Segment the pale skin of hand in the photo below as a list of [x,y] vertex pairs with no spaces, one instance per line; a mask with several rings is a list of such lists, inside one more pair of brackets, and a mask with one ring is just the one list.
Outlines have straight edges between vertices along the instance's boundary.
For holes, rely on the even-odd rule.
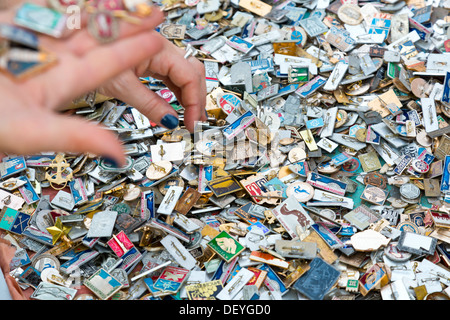
[[[143,20],[139,26],[121,21],[119,40],[106,45],[101,45],[90,35],[85,27],[62,39],[56,39],[40,34],[40,42],[42,47],[58,56],[58,63],[44,72],[19,82],[0,74],[0,94],[2,103],[0,107],[0,152],[25,155],[46,151],[84,153],[89,153],[115,160],[120,165],[124,163],[123,147],[115,134],[93,123],[88,122],[78,117],[72,117],[58,113],[74,99],[99,87],[99,92],[123,101],[139,110],[152,121],[159,124],[162,117],[169,113],[178,115],[168,103],[140,83],[138,76],[152,76],[162,80],[175,95],[185,110],[185,125],[192,132],[195,120],[205,120],[206,89],[203,64],[194,58],[184,59],[184,50],[175,46],[153,29],[164,21],[163,13],[155,7],[151,15]],[[15,9],[0,12],[0,23],[12,23]],[[37,0],[33,3],[42,4],[46,1]]]

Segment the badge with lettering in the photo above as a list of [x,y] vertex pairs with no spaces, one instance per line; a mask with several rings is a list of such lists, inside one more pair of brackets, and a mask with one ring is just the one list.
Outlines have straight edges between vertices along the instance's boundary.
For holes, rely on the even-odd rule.
[[217,294],[223,289],[223,283],[219,280],[210,281],[201,283],[190,284],[185,286],[187,296],[189,300],[212,300],[216,299]]

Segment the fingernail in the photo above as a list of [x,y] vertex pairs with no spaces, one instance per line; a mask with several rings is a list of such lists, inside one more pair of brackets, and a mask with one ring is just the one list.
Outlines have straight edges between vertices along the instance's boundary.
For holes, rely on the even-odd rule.
[[120,167],[118,162],[114,159],[109,157],[103,157],[103,161],[105,164],[106,165],[111,166],[117,168],[119,168]]
[[163,126],[169,129],[174,129],[178,126],[179,122],[178,118],[170,114],[167,114],[162,118],[161,123]]
[[205,115],[207,119],[209,116],[206,109],[205,110]]

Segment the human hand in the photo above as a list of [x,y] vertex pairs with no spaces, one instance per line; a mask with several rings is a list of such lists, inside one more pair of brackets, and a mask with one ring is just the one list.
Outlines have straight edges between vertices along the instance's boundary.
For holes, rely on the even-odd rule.
[[[142,19],[140,26],[121,22],[119,39],[113,43],[101,46],[84,27],[66,39],[56,39],[43,35],[39,36],[42,47],[58,56],[58,64],[47,71],[21,82],[17,82],[9,78],[0,76],[0,94],[2,101],[0,124],[0,150],[8,153],[21,154],[30,154],[43,151],[56,151],[82,153],[88,152],[114,160],[119,166],[124,163],[123,147],[115,134],[96,125],[78,118],[65,116],[56,112],[66,106],[74,99],[106,83],[110,84],[112,78],[123,79],[126,70],[137,72],[135,66],[141,64],[149,66],[148,58],[163,52],[169,52],[173,50],[162,37],[152,30],[165,20],[161,11],[155,9],[149,17]],[[15,8],[0,13],[0,22],[12,24]],[[186,84],[175,80],[181,91],[176,92],[181,96],[180,101],[189,100],[181,93]],[[146,111],[142,112],[155,122],[160,122]],[[42,4],[44,0],[34,2]],[[170,79],[169,72],[166,76]]]
[[206,102],[206,95],[205,70],[203,64],[193,57],[184,58],[185,51],[175,45],[155,31],[154,36],[159,38],[162,44],[161,50],[135,67],[125,72],[103,85],[98,91],[104,95],[114,97],[136,108],[152,121],[169,129],[174,129],[178,124],[177,114],[171,106],[162,98],[142,84],[137,77],[152,77],[163,81],[166,86],[173,92],[184,109],[184,123],[187,129],[192,132],[194,128],[195,121],[206,120],[205,106]]

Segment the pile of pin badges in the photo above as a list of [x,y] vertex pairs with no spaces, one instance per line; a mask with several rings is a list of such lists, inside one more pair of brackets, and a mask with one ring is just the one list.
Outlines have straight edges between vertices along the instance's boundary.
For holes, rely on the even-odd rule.
[[0,197],[1,205],[0,224],[4,237],[19,248],[10,272],[33,299],[195,299],[244,300],[346,299],[420,300],[449,299],[450,273],[449,190],[450,186],[449,115],[449,5],[447,1],[332,2],[324,1],[286,1],[280,4],[255,0],[225,2],[213,1],[159,2],[168,17],[158,30],[161,34],[204,62],[206,70],[208,122],[198,122],[193,135],[184,128],[182,107],[164,84],[150,77],[141,81],[169,102],[180,115],[180,128],[169,130],[156,126],[133,107],[112,99],[98,103],[95,96],[85,96],[86,106],[72,111],[115,131],[124,143],[128,162],[122,169],[87,155],[51,154],[4,158],[0,166]]

